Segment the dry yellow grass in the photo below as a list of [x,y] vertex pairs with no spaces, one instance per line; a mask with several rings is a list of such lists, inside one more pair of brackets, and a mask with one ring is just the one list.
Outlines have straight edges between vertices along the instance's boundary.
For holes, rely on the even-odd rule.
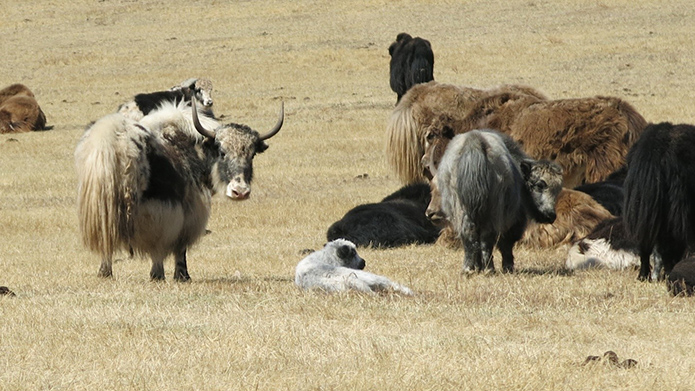
[[[564,250],[518,252],[518,274],[460,277],[462,253],[432,246],[361,252],[369,270],[386,275],[418,291],[417,297],[307,294],[295,288],[291,279],[302,249],[321,247],[327,227],[356,204],[376,201],[400,187],[383,160],[383,132],[396,95],[388,89],[388,46],[402,30],[431,40],[436,55],[435,76],[438,81],[487,87],[502,83],[526,83],[556,98],[614,94],[631,102],[649,121],[695,122],[694,16],[691,0],[657,1],[467,1],[182,1],[80,0],[65,2],[28,0],[0,5],[3,64],[0,68],[0,85],[23,82],[34,91],[54,129],[49,132],[0,136],[0,284],[10,287],[18,296],[0,298],[0,390],[109,390],[113,389],[202,390],[254,389],[375,390],[469,389],[474,390],[687,390],[695,388],[695,363],[691,353],[695,338],[695,301],[669,297],[663,285],[636,282],[636,272],[589,271],[572,274],[563,273]],[[86,124],[114,110],[135,93],[167,88],[193,75],[210,77],[215,85],[215,113],[262,131],[273,125],[281,98],[286,102],[286,126],[257,160],[252,199],[239,204],[215,197],[209,234],[189,254],[190,285],[171,282],[172,262],[165,264],[168,280],[163,284],[148,281],[149,261],[127,260],[115,264],[113,280],[96,278],[99,261],[79,243],[75,205],[76,184],[72,152]],[[583,359],[610,350],[640,362],[629,370],[600,365],[582,366]]]

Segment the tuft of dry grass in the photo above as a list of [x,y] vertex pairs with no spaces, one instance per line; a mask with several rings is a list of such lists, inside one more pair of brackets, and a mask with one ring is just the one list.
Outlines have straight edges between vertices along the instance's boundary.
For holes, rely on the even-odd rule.
[[[636,272],[596,270],[568,273],[563,268],[566,249],[517,249],[518,273],[461,277],[462,252],[432,246],[360,251],[370,271],[389,276],[417,291],[417,296],[303,293],[293,285],[293,272],[304,250],[322,247],[327,227],[357,204],[377,201],[401,186],[385,164],[383,132],[396,96],[388,88],[388,45],[403,31],[430,39],[436,56],[435,77],[440,82],[488,87],[503,83],[525,83],[555,98],[612,95],[628,100],[650,121],[695,122],[691,106],[695,94],[692,7],[689,1],[535,1],[482,2],[355,0],[325,2],[275,0],[250,2],[87,0],[56,3],[30,0],[3,6],[1,85],[22,82],[34,91],[53,131],[0,136],[0,285],[9,287],[17,296],[0,296],[0,390],[186,389],[314,389],[622,390],[691,389],[695,381],[695,366],[689,350],[695,338],[694,301],[669,297],[663,284],[636,282]],[[76,185],[72,153],[85,127],[137,93],[164,89],[197,75],[214,81],[215,113],[262,131],[274,124],[280,99],[286,103],[286,126],[255,161],[256,176],[250,201],[235,203],[216,196],[208,234],[189,253],[190,284],[172,282],[172,261],[165,264],[168,280],[160,284],[148,281],[149,261],[126,258],[114,264],[114,279],[96,278],[99,262],[79,241],[75,203]],[[634,369],[582,364],[586,358],[609,350],[639,361]]]

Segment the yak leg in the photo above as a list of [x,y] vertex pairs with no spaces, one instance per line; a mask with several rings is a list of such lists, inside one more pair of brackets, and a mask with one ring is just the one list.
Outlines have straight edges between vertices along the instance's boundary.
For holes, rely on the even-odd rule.
[[482,234],[480,239],[481,245],[481,269],[490,272],[494,272],[494,266],[493,251],[497,235],[495,232],[487,232],[489,233]]
[[502,257],[502,269],[503,273],[512,273],[514,270],[514,261],[513,248],[516,242],[522,237],[526,227],[526,219],[524,218],[516,222],[509,230],[508,230],[501,235],[498,242],[498,249],[500,250]]
[[187,270],[186,249],[178,251],[175,255],[175,269],[174,278],[176,281],[183,282],[190,281],[190,277]]
[[151,280],[156,281],[164,281],[165,277],[163,263],[165,257],[158,255],[151,255],[152,261],[152,265],[150,273]]
[[643,281],[650,281],[651,273],[650,260],[650,256],[652,252],[652,249],[640,249],[640,269],[638,277],[638,280]]
[[[668,239],[665,243],[661,240],[657,243],[656,250],[661,256],[662,264],[665,277],[669,274],[675,265],[682,260],[686,250],[686,244],[672,237],[670,234]],[[647,264],[650,265],[650,258],[648,255],[647,260]]]
[[461,234],[463,240],[464,252],[464,263],[462,272],[465,274],[471,273],[482,268],[481,247],[479,231],[473,222],[466,216],[464,216]]
[[103,258],[97,275],[100,277],[112,277],[112,256],[110,253],[109,255]]

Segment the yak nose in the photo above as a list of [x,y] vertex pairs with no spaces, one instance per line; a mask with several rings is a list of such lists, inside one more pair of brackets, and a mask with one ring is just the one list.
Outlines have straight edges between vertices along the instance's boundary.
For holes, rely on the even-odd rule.
[[234,200],[245,200],[249,198],[251,190],[248,186],[243,185],[234,183],[235,184],[231,184],[227,187],[226,196]]
[[366,264],[365,260],[361,258],[357,265],[357,269],[362,270],[365,268]]

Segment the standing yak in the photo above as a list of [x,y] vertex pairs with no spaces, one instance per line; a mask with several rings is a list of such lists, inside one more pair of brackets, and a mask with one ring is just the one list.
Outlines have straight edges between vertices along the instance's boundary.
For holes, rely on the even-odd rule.
[[396,41],[389,46],[389,53],[391,57],[390,66],[390,85],[392,90],[397,93],[397,102],[400,101],[401,97],[415,84],[433,81],[434,56],[431,47],[430,42],[419,37],[414,38],[406,33],[401,33],[396,36]]
[[685,124],[675,125],[666,122],[649,125],[630,151],[627,158],[628,169],[624,184],[625,194],[623,213],[625,228],[630,239],[637,244],[640,257],[640,266],[639,279],[646,280],[650,278],[650,256],[655,249],[661,255],[665,274],[668,275],[674,267],[684,256],[689,245],[695,244],[695,154],[692,147],[695,143],[695,126]]

